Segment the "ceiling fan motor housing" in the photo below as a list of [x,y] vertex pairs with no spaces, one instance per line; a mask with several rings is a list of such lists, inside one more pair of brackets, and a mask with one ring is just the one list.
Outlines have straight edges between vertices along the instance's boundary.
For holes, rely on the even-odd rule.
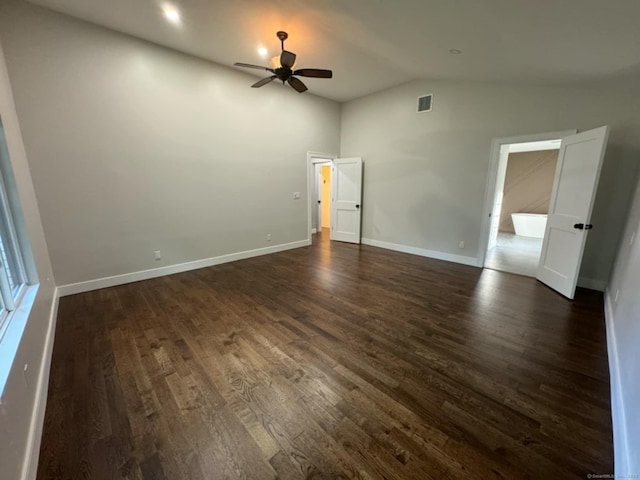
[[286,81],[291,77],[293,73],[291,69],[287,67],[281,67],[276,69],[275,70],[275,74],[279,80],[280,80],[284,83]]

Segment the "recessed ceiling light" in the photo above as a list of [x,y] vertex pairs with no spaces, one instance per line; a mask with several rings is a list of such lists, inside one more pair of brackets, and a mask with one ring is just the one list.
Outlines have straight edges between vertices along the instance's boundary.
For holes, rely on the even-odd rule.
[[457,55],[462,53],[462,51],[458,49],[450,49],[449,52],[450,54]]
[[264,47],[260,47],[258,50],[258,54],[263,57],[266,57],[268,53],[268,50]]
[[165,7],[164,10],[164,14],[167,19],[168,20],[173,23],[178,23],[180,20],[180,15],[178,11],[175,8],[171,7]]

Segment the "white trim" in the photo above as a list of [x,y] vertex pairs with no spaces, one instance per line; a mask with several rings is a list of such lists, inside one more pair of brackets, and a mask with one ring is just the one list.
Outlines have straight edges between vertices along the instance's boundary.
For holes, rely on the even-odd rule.
[[425,257],[452,262],[477,267],[477,258],[452,254],[410,246],[392,243],[362,237],[360,243],[372,246],[386,249]]
[[52,306],[48,321],[48,326],[44,346],[44,351],[40,366],[40,370],[36,387],[34,408],[32,414],[23,464],[21,480],[35,480],[36,478],[40,447],[47,401],[50,371],[57,319],[58,306],[59,302],[59,292],[57,287],[54,292]]
[[20,302],[16,302],[16,308],[5,317],[0,339],[0,404],[2,404],[6,387],[26,328],[29,319],[30,313],[36,298],[39,288],[39,284],[22,287]]
[[312,152],[310,150],[307,154],[307,159],[311,161],[311,163],[324,163],[338,158],[339,157],[335,154],[322,153],[316,152]]
[[308,226],[307,230],[308,234],[308,241],[311,242],[312,228],[312,200],[311,196],[314,189],[313,183],[315,179],[315,172],[312,166],[317,163],[331,163],[338,155],[313,152],[307,152],[307,195],[308,203],[307,207]]
[[630,454],[631,450],[628,437],[626,416],[626,412],[622,390],[622,385],[616,335],[614,327],[615,323],[610,293],[607,289],[604,296],[605,302],[605,313],[606,335],[610,374],[611,404],[612,423],[613,427],[615,471],[621,478],[627,475],[630,470],[631,463]]
[[317,229],[316,228],[312,228],[311,233],[311,234],[315,234],[317,233]]
[[577,129],[563,131],[542,133],[499,138],[494,138],[491,145],[489,169],[488,171],[485,192],[484,206],[482,212],[479,251],[476,266],[483,267],[485,259],[490,230],[490,216],[495,202],[497,174],[500,157],[500,147],[507,144],[518,143],[542,141],[551,140],[568,136],[577,133]]
[[601,292],[605,292],[606,283],[605,281],[598,279],[583,277],[579,277],[577,282],[577,286],[588,289],[595,290]]
[[254,257],[283,251],[311,245],[311,239],[309,239],[257,249],[240,252],[168,266],[107,277],[87,281],[58,286],[58,292],[60,297],[125,284],[197,269]]
[[561,145],[561,139],[556,139],[552,140],[544,141],[529,142],[510,144],[509,147],[509,153],[518,153],[533,152],[553,150],[559,150]]

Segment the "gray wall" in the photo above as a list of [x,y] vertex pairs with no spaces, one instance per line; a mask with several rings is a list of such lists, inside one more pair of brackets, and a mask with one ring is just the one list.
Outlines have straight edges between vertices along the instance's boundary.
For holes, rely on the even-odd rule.
[[[362,155],[366,161],[363,194],[363,237],[453,255],[478,256],[478,250],[491,143],[494,138],[578,128],[584,130],[607,124],[612,127],[592,221],[595,227],[589,235],[580,277],[603,283],[608,278],[624,216],[626,202],[633,187],[631,173],[637,170],[640,147],[640,96],[620,89],[589,89],[433,81],[419,80],[343,104],[342,113],[341,152],[343,156]],[[416,114],[416,98],[427,93],[434,93],[433,112]],[[459,240],[465,240],[465,250],[458,249]]]
[[499,231],[515,233],[511,214],[518,213],[548,214],[549,207],[559,150],[544,150],[542,151],[521,152],[509,154],[503,190],[503,196],[500,217]]
[[[338,152],[339,145],[340,104],[308,94],[301,95],[277,82],[259,89],[249,88],[256,78],[226,67],[216,65],[21,2],[10,2],[0,9],[0,29],[20,120],[56,278],[59,286],[307,239],[307,151]],[[162,250],[162,261],[154,261],[153,250]],[[302,192],[302,199],[293,201],[293,192]]]
[[612,393],[612,408],[614,427],[614,443],[616,451],[616,474],[621,478],[640,472],[640,417],[636,409],[640,402],[640,356],[638,350],[640,343],[640,297],[637,292],[640,287],[640,203],[640,182],[638,182],[612,274],[606,296],[608,331],[607,339],[610,362]]
[[[47,338],[53,327],[52,312],[54,308],[55,284],[32,182],[11,91],[11,87],[5,65],[3,51],[0,44],[0,113],[23,216],[22,222],[30,241],[40,286],[28,318],[0,403],[0,479],[19,479],[27,453],[27,446],[32,425],[36,460],[41,427],[37,420],[32,424],[33,416],[43,413],[44,404],[37,402],[45,400],[48,375],[48,361],[46,348]],[[44,385],[44,390],[38,390],[38,385]],[[8,360],[2,356],[3,362]],[[24,371],[25,364],[29,368]]]

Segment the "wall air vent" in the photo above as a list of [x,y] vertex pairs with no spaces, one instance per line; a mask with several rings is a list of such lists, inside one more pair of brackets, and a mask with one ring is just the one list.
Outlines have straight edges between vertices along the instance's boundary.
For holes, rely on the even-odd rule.
[[429,95],[420,96],[418,99],[417,110],[418,113],[424,112],[428,112],[432,110],[432,104],[433,94],[427,94]]

